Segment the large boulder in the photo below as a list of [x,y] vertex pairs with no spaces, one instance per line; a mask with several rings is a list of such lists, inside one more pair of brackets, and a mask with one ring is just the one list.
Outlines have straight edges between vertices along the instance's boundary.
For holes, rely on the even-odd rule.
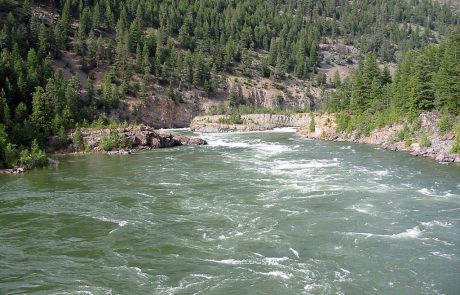
[[178,143],[178,145],[207,145],[207,141],[203,140],[205,139],[198,138],[194,138],[183,136],[174,136],[173,138],[176,143]]

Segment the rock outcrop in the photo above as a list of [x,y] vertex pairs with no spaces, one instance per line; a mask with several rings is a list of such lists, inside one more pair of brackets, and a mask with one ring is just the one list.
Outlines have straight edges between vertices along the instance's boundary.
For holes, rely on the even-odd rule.
[[[83,143],[87,150],[94,151],[103,151],[103,139],[112,135],[115,131],[117,134],[116,139],[118,142],[117,147],[110,150],[107,154],[116,155],[130,154],[135,151],[142,150],[146,150],[171,147],[185,145],[205,145],[208,143],[204,140],[199,138],[192,138],[184,136],[178,136],[166,131],[158,131],[151,127],[145,126],[137,126],[133,127],[113,129],[94,129],[86,128],[81,130],[83,138]],[[74,152],[76,147],[70,147],[71,150],[65,152]],[[71,133],[71,138],[75,138],[75,133]]]
[[[455,135],[451,133],[441,136],[438,126],[441,115],[435,112],[421,114],[418,119],[420,126],[419,130],[415,133],[414,138],[410,141],[404,141],[399,138],[398,134],[404,130],[405,126],[402,124],[397,124],[373,130],[368,136],[360,135],[356,132],[350,134],[343,132],[337,130],[336,118],[334,114],[324,114],[315,116],[315,130],[311,131],[309,125],[305,125],[297,131],[297,135],[313,139],[319,139],[331,141],[341,141],[352,142],[362,144],[369,144],[378,145],[385,149],[396,151],[402,151],[409,152],[412,156],[430,157],[441,163],[449,163],[456,162],[460,163],[460,154],[451,154],[450,152],[454,143]],[[429,146],[422,146],[420,143],[422,134],[426,135],[429,142]]]
[[14,168],[10,169],[0,169],[0,175],[3,174],[20,174],[25,172],[25,169],[23,168]]
[[309,122],[310,114],[306,113],[300,113],[296,114],[287,115],[273,114],[251,114],[241,115],[241,124],[228,124],[223,123],[231,117],[224,115],[203,116],[195,117],[192,121],[190,128],[193,131],[207,133],[237,132],[260,131],[270,130],[275,128],[286,127],[302,127]]

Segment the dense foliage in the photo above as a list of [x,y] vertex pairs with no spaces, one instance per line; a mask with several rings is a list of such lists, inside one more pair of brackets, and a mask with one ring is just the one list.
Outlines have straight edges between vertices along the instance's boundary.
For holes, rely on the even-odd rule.
[[[253,0],[236,1],[232,0],[130,0],[126,1],[104,0],[22,0],[0,0],[0,167],[21,166],[26,155],[37,155],[44,145],[57,149],[68,144],[67,131],[118,108],[120,102],[128,95],[146,102],[150,96],[148,86],[154,84],[168,86],[168,96],[177,103],[181,103],[180,89],[199,89],[207,94],[226,87],[225,76],[230,73],[249,77],[262,76],[281,81],[290,74],[304,80],[314,73],[320,60],[319,44],[326,40],[337,40],[358,47],[364,52],[373,52],[383,61],[395,61],[400,53],[434,42],[452,27],[459,24],[459,18],[452,10],[430,0],[381,0],[373,1],[323,0],[319,1]],[[83,84],[81,76],[65,77],[56,60],[69,52],[77,55],[83,69],[88,75]],[[445,85],[435,92],[437,99],[433,104],[447,104],[451,85]],[[243,99],[239,91],[230,91],[231,106],[239,106]],[[106,72],[100,84],[95,86],[94,71]],[[385,88],[389,82],[379,80],[373,89]],[[417,103],[429,107],[422,96]],[[366,78],[372,83],[376,72]],[[446,68],[444,74],[450,76],[450,69]],[[425,89],[419,89],[417,93],[425,94]],[[437,67],[449,67],[440,63]],[[362,97],[366,103],[370,98]],[[436,79],[443,79],[440,73]]]
[[413,121],[422,112],[435,110],[445,114],[440,123],[441,134],[452,128],[452,118],[460,114],[460,33],[458,29],[439,45],[428,46],[420,52],[411,51],[405,57],[404,61],[400,64],[392,81],[388,68],[380,69],[373,54],[368,55],[354,75],[343,82],[331,96],[328,100],[328,110],[339,113],[339,128],[343,130],[359,130],[366,133],[376,127],[381,127],[405,118]]

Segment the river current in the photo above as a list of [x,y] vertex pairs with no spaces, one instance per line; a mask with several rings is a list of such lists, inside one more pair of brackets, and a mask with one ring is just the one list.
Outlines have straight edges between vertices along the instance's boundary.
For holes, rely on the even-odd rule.
[[90,155],[62,157],[58,166],[0,178],[0,294],[347,294],[460,294],[460,166],[441,166],[432,161],[366,146],[308,140],[295,137],[291,129],[269,132],[230,134],[203,134],[210,144],[204,147],[188,146],[144,152],[127,156]]

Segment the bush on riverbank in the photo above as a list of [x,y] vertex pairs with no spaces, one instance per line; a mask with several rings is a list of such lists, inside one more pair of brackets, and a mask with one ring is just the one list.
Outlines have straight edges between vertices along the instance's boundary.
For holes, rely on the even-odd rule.
[[101,140],[101,146],[104,151],[111,151],[116,149],[123,148],[123,144],[120,137],[118,132],[116,131],[118,130],[111,130],[110,133],[110,135],[105,137]]
[[240,114],[236,113],[232,113],[226,117],[220,118],[218,119],[218,123],[223,124],[230,124],[228,125],[235,124],[242,124],[243,122],[243,121]]
[[450,153],[455,154],[460,154],[460,124],[457,124],[455,127],[455,141],[450,152]]
[[0,168],[6,168],[23,167],[29,169],[36,167],[42,167],[47,164],[47,160],[46,153],[41,149],[37,139],[32,142],[31,148],[23,147],[17,147],[13,144],[9,142],[8,137],[5,131],[5,127],[0,124]]

